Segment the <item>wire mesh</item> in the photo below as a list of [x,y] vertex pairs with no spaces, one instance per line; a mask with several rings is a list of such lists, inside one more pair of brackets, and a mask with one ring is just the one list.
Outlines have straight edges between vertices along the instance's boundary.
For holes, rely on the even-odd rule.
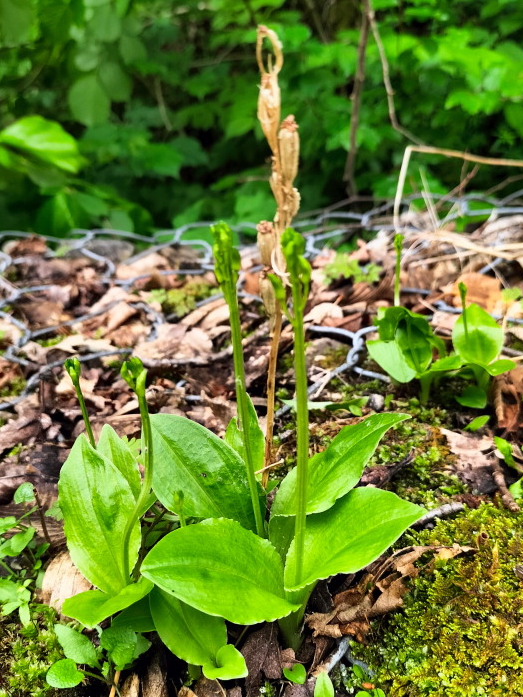
[[[134,265],[153,252],[159,252],[169,247],[190,247],[197,255],[197,262],[186,267],[161,269],[156,272],[159,276],[190,276],[213,270],[212,246],[207,239],[188,239],[195,231],[210,226],[211,221],[186,224],[176,229],[158,231],[149,236],[113,229],[73,230],[67,239],[43,235],[47,247],[45,259],[82,256],[96,264],[101,286],[106,290],[114,286],[130,292],[150,277],[150,273],[137,274],[129,278],[118,278],[117,265]],[[23,285],[9,279],[13,269],[33,262],[28,256],[10,256],[8,243],[34,238],[33,233],[14,230],[0,232],[0,318],[20,331],[20,337],[5,349],[3,358],[22,367],[27,381],[21,393],[0,403],[0,411],[11,410],[63,364],[59,359],[41,367],[30,360],[23,350],[29,342],[75,331],[75,327],[109,310],[111,304],[44,327],[34,328],[17,313],[17,306],[28,298],[52,291],[59,284],[49,283]],[[302,216],[294,226],[306,236],[306,255],[312,259],[321,254],[325,246],[347,241],[356,236],[383,231],[394,235],[392,220],[392,201],[386,201],[365,212],[342,210],[343,203]],[[431,195],[433,202],[447,205],[446,223],[468,216],[481,217],[498,217],[523,214],[522,190],[500,200],[487,196],[469,195],[460,197]],[[376,328],[369,326],[356,332],[315,325],[309,327],[309,332],[335,338],[349,346],[345,362],[309,387],[309,393],[317,396],[331,380],[345,372],[351,371],[368,378],[389,381],[388,376],[362,368],[360,364],[365,354],[365,337]],[[138,299],[131,306],[147,314],[151,329],[148,339],[153,341],[161,325],[173,319]],[[243,223],[232,227],[243,239],[242,253],[255,257],[255,248],[252,242],[255,224]],[[130,355],[132,348],[116,348],[112,350],[80,353],[79,358],[83,363],[110,356],[119,357]],[[403,209],[424,201],[422,195],[413,195],[404,199]],[[124,248],[130,253],[124,261],[117,261],[115,251]],[[436,307],[447,312],[460,312],[440,301]],[[501,260],[496,258],[481,270],[486,272],[495,267]],[[198,305],[214,301],[221,296],[218,292]],[[404,292],[427,293],[426,289],[408,288]],[[408,223],[407,230],[420,231],[414,224]],[[290,407],[284,407],[278,414],[285,414]],[[252,299],[252,295],[239,293]],[[187,396],[197,400],[197,395]]]

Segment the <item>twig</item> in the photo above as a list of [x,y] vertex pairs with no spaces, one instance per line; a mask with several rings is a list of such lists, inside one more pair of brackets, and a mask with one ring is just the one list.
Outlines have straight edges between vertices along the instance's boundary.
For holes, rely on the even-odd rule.
[[411,527],[423,527],[438,518],[448,517],[463,511],[465,508],[464,504],[460,502],[453,502],[451,503],[444,504],[437,508],[431,510],[421,518],[416,521]]
[[494,459],[492,462],[493,478],[496,485],[500,493],[503,504],[512,512],[520,512],[520,507],[515,500],[508,488],[506,483],[504,474],[498,459]]
[[118,691],[118,685],[120,677],[121,671],[117,670],[115,673],[111,690],[109,697],[115,697]]
[[406,138],[411,141],[419,145],[424,143],[400,124],[397,118],[394,99],[394,91],[390,79],[390,73],[389,64],[376,20],[372,0],[364,0],[364,9],[367,16],[374,39],[377,45],[382,68],[383,80],[387,96],[389,116],[392,127]]
[[34,492],[35,499],[37,506],[38,513],[40,520],[44,537],[47,543],[52,546],[52,541],[49,534],[40,498],[35,487]]
[[358,61],[353,90],[350,98],[353,103],[352,113],[350,127],[350,139],[349,150],[346,161],[343,179],[348,183],[348,193],[352,196],[357,195],[357,185],[355,179],[355,167],[357,151],[357,135],[359,124],[363,90],[365,79],[366,53],[368,44],[369,32],[369,21],[367,13],[363,11],[358,50]]

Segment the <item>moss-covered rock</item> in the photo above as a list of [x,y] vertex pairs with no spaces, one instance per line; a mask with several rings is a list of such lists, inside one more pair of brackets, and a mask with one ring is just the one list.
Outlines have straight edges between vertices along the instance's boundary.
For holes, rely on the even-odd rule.
[[378,684],[389,686],[387,693],[396,697],[494,697],[523,695],[523,583],[520,566],[523,562],[523,535],[522,516],[486,504],[475,510],[469,510],[452,521],[440,521],[434,529],[418,534],[416,543],[449,545],[455,543],[474,547],[476,551],[451,560],[429,564],[414,583],[412,590],[406,598],[404,610],[392,618],[366,657],[376,671]]

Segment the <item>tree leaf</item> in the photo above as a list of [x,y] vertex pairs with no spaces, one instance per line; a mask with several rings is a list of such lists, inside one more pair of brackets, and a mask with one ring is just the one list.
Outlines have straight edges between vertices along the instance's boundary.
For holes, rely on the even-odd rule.
[[73,84],[69,90],[68,97],[69,106],[75,119],[87,126],[93,126],[107,121],[110,114],[110,100],[101,84],[95,74],[90,74],[78,78]]
[[87,627],[93,628],[105,619],[133,605],[143,598],[151,591],[153,584],[142,576],[137,583],[128,585],[115,595],[110,595],[101,591],[93,590],[84,592],[65,600],[62,610],[63,614],[77,620]]
[[205,664],[215,664],[215,660],[218,649],[227,643],[227,629],[223,618],[209,615],[198,610],[159,588],[154,588],[149,597],[150,608],[155,628],[164,644],[177,656],[188,663],[201,666]]
[[140,473],[136,459],[129,447],[128,443],[118,436],[114,430],[110,425],[105,424],[102,429],[100,437],[97,446],[97,452],[103,457],[114,464],[128,482],[136,498],[137,498],[141,488],[141,478]]
[[244,656],[241,653],[234,645],[226,644],[219,649],[215,658],[215,664],[205,664],[202,668],[204,676],[211,680],[230,680],[248,676],[248,670]]
[[129,583],[129,575],[137,560],[141,541],[140,524],[136,523],[131,534],[129,554],[130,569],[124,569],[123,537],[128,517],[135,504],[135,499],[128,482],[114,464],[103,458],[90,444],[82,434],[76,441],[66,461],[62,467],[59,484],[59,500],[64,519],[64,528],[72,560],[81,572],[91,583],[107,593],[115,595]]
[[296,559],[294,540],[290,547],[285,568],[285,587],[289,590],[296,590],[317,581],[339,573],[354,573],[364,568],[382,554],[413,523],[426,513],[424,509],[401,499],[393,493],[370,487],[354,489],[327,511],[308,518],[305,536],[305,547],[306,553],[303,564],[303,572],[299,584],[295,582]]
[[170,532],[149,553],[142,564],[141,572],[159,587],[205,613],[221,616],[230,621],[240,624],[253,624],[264,621],[273,621],[299,608],[284,599],[282,562],[276,550],[268,540],[264,540],[235,521],[226,519],[211,519]]
[[86,636],[68,626],[61,624],[55,624],[53,628],[66,657],[74,660],[76,663],[88,665],[92,667],[99,667],[99,661],[98,654],[91,640]]
[[[331,442],[326,450],[313,456],[309,461],[308,491],[306,514],[324,512],[355,486],[361,478],[366,465],[374,453],[381,439],[388,429],[411,417],[405,414],[375,414],[355,425],[346,426]],[[297,507],[297,495],[296,491],[297,469],[293,468],[281,483],[271,511],[272,516],[296,515]]]
[[30,0],[1,0],[0,5],[0,35],[3,46],[19,46],[30,40],[36,17],[36,5]]
[[226,443],[202,426],[184,417],[164,414],[151,415],[151,423],[153,434],[155,463],[153,481],[153,489],[157,497],[166,508],[178,514],[179,493],[183,491],[183,511],[185,516],[202,518],[225,517],[239,521],[245,528],[254,529],[255,525],[245,466],[239,455]]
[[83,162],[76,139],[65,131],[60,124],[38,116],[29,116],[16,121],[0,132],[0,142],[14,148],[19,152],[35,157],[62,170],[73,173],[77,173]]
[[72,688],[80,684],[84,677],[83,672],[79,671],[74,660],[67,658],[58,661],[51,666],[46,675],[46,681],[50,686],[61,689]]
[[[471,304],[458,319],[453,327],[452,338],[455,350],[469,363],[486,366],[496,359],[502,349],[504,338],[503,330],[485,309],[476,304]],[[467,320],[467,334],[465,334],[465,315]]]
[[132,90],[132,82],[129,76],[121,67],[118,63],[111,61],[103,61],[99,67],[98,72],[98,77],[108,96],[113,102],[125,102],[130,99]]

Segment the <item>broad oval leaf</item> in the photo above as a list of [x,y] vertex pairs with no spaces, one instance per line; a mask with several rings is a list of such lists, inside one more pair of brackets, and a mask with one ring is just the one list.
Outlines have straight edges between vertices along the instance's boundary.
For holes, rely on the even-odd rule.
[[[391,414],[387,413],[369,416],[358,424],[347,426],[332,440],[326,450],[313,456],[309,461],[308,488],[306,514],[322,512],[333,506],[337,499],[343,496],[358,483],[368,462],[374,453],[381,439],[388,429],[411,417],[406,414]],[[297,469],[293,468],[282,482],[272,508],[272,516],[282,516],[297,515],[297,496],[296,491]]]
[[76,441],[61,471],[59,485],[59,501],[64,520],[64,528],[72,560],[81,572],[91,583],[107,593],[114,595],[129,583],[129,575],[137,560],[141,539],[139,522],[134,525],[130,541],[129,560],[131,569],[124,569],[123,538],[128,516],[135,506],[135,499],[129,484],[117,467],[102,457],[90,444],[82,434]]
[[99,666],[99,660],[97,651],[91,640],[86,636],[68,626],[60,624],[55,624],[53,628],[66,657],[72,659],[77,663],[95,667]]
[[240,652],[236,647],[230,644],[226,644],[219,649],[216,655],[214,664],[204,664],[202,668],[204,676],[210,680],[228,680],[241,678],[248,675],[248,670],[244,656]]
[[492,376],[497,376],[514,369],[517,365],[516,362],[509,359],[500,359],[486,366],[485,365],[485,370]]
[[185,516],[203,518],[224,517],[236,520],[248,529],[256,529],[244,462],[236,451],[206,428],[184,417],[164,414],[151,415],[154,449],[154,462],[153,490],[160,501],[167,509],[177,513],[180,499],[179,494],[183,492],[183,512]]
[[214,664],[217,652],[227,641],[227,629],[223,618],[209,615],[198,610],[159,588],[154,588],[149,597],[150,609],[156,630],[165,645],[177,656],[188,663],[195,665]]
[[285,600],[283,584],[283,565],[277,551],[268,540],[264,540],[235,521],[226,519],[210,519],[197,524],[175,530],[162,539],[147,555],[141,567],[141,573],[162,589],[171,593],[186,603],[207,614],[220,616],[239,624],[254,624],[264,621],[273,621],[288,614],[299,607]]
[[105,424],[102,429],[100,437],[97,446],[97,452],[115,465],[129,483],[134,495],[137,498],[140,492],[141,486],[141,477],[137,462],[127,442],[120,438],[110,425]]
[[74,660],[69,658],[65,658],[58,661],[51,666],[46,675],[46,681],[50,686],[61,689],[70,688],[77,686],[83,681],[84,673],[79,670]]
[[369,354],[374,361],[394,379],[398,382],[403,383],[407,383],[413,380],[417,374],[415,369],[410,365],[396,341],[372,340],[374,341],[367,341],[367,347]]
[[96,590],[91,590],[75,595],[64,602],[62,609],[63,614],[77,620],[87,627],[92,628],[99,624],[105,619],[133,605],[143,598],[151,591],[153,584],[142,576],[137,583],[126,586],[116,595],[112,595]]
[[338,573],[354,573],[362,569],[376,559],[392,544],[398,539],[403,532],[426,512],[423,508],[406,501],[392,493],[371,487],[363,487],[352,490],[327,511],[308,518],[305,539],[305,554],[301,579],[296,583],[296,564],[295,543],[291,543],[285,568],[285,587],[289,590],[295,590]]
[[[486,366],[496,359],[502,349],[504,338],[503,330],[489,313],[477,304],[471,304],[458,319],[453,327],[452,338],[455,350],[469,363]],[[465,333],[465,325],[464,318],[465,314],[467,321],[467,333]]]

